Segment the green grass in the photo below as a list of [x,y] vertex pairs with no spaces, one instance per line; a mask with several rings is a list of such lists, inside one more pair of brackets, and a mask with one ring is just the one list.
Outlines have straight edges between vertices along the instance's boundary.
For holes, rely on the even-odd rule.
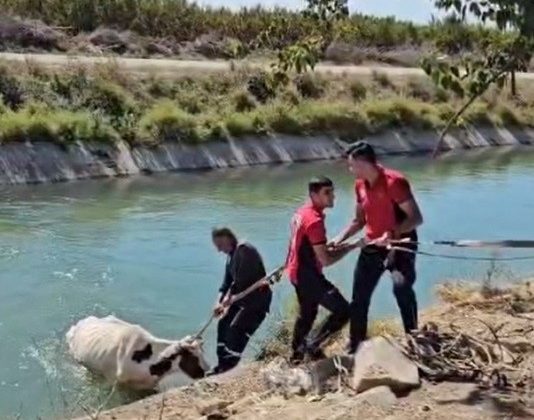
[[[452,96],[445,102],[428,79],[388,79],[386,84],[378,75],[365,78],[308,75],[296,77],[285,87],[267,94],[262,86],[263,75],[253,70],[240,70],[220,74],[192,76],[163,80],[153,76],[136,80],[117,67],[75,68],[56,73],[23,65],[8,67],[0,65],[0,94],[3,99],[0,103],[0,142],[5,143],[11,141],[44,140],[65,144],[76,140],[112,142],[122,139],[134,144],[154,145],[166,141],[192,144],[208,141],[278,133],[298,136],[327,135],[350,140],[396,128],[433,130],[442,128],[463,101]],[[534,91],[522,82],[519,87],[523,97],[521,102],[511,100],[504,92],[494,91],[477,101],[463,117],[463,123],[504,126],[534,126]]]
[[66,144],[79,141],[116,142],[119,137],[113,128],[95,118],[89,112],[52,111],[45,107],[29,106],[18,111],[5,111],[0,116],[0,143],[4,143],[16,141],[45,141]]

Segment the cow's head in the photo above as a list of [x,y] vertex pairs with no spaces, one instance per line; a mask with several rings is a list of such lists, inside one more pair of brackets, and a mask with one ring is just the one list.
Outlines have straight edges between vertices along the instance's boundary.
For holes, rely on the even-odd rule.
[[172,345],[163,352],[162,352],[160,360],[156,363],[150,366],[150,374],[161,377],[170,373],[180,371],[193,379],[199,379],[204,377],[209,367],[203,355],[202,342],[188,337],[175,344]]

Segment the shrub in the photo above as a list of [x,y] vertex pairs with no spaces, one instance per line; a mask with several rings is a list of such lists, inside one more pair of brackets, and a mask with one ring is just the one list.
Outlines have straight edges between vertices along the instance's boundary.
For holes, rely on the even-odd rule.
[[71,143],[77,141],[86,141],[113,142],[118,139],[117,133],[109,126],[95,118],[90,113],[84,112],[52,111],[41,105],[30,105],[18,111],[8,111],[0,115],[0,143],[4,143],[16,141],[48,141],[58,143]]
[[433,98],[433,86],[429,82],[418,79],[411,78],[407,83],[406,90],[407,88],[407,94],[412,97],[426,102],[430,102]]
[[247,83],[247,88],[248,92],[256,98],[260,103],[264,103],[275,96],[275,92],[270,81],[268,73],[262,72],[258,74],[251,77],[250,78]]
[[290,105],[297,105],[301,103],[302,99],[295,87],[288,85],[290,86],[285,86],[279,94],[279,99],[282,103],[286,103]]
[[129,114],[133,114],[137,112],[137,107],[135,101],[129,93],[122,87],[114,83],[102,80],[96,80],[85,93],[86,97],[83,106],[89,109],[98,110],[111,117],[115,123],[121,118]]
[[4,104],[10,108],[14,110],[18,109],[24,102],[24,93],[22,89],[19,81],[13,76],[9,74],[6,69],[0,67],[0,94],[2,95]]
[[319,98],[324,95],[325,86],[325,82],[318,76],[314,74],[308,73],[303,74],[299,75],[295,78],[294,83],[298,91],[302,97],[307,98],[311,98],[315,99]]
[[141,119],[139,123],[139,140],[151,143],[157,143],[161,141],[172,141],[197,142],[205,139],[206,133],[201,130],[197,120],[194,116],[179,108],[171,101],[164,100],[155,104]]
[[194,114],[198,114],[206,110],[207,106],[204,96],[205,92],[203,92],[195,86],[189,89],[181,89],[175,93],[175,99],[179,107],[189,113]]
[[242,136],[258,134],[258,129],[255,124],[254,114],[250,113],[233,113],[225,118],[225,126],[229,134],[236,137],[242,137]]
[[495,111],[499,121],[497,121],[500,125],[507,126],[519,126],[522,122],[520,117],[510,107],[505,104],[501,104],[497,106]]
[[435,93],[435,101],[438,102],[448,102],[450,98],[450,96],[449,92],[444,89],[440,87],[437,87]]
[[488,107],[485,103],[479,101],[476,102],[468,108],[463,116],[465,120],[473,124],[492,124],[493,122],[489,116]]
[[373,131],[378,131],[382,129],[392,127],[409,126],[415,128],[430,129],[441,125],[441,119],[432,106],[414,101],[407,98],[393,98],[385,100],[374,100],[368,101],[363,104],[363,109],[368,118]]
[[260,112],[264,112],[267,127],[274,132],[283,134],[296,135],[305,134],[303,126],[296,111],[299,108],[283,104],[277,103],[264,108]]
[[378,83],[378,85],[382,88],[393,88],[394,86],[392,82],[390,80],[387,74],[381,72],[373,71],[372,76],[373,80]]
[[241,112],[251,111],[256,108],[257,104],[254,97],[247,91],[239,91],[234,94],[232,98],[232,102],[236,111]]
[[367,89],[363,83],[357,80],[355,80],[350,83],[349,88],[351,96],[354,100],[358,102],[365,99],[367,95]]
[[325,103],[317,101],[302,104],[299,108],[298,112],[301,122],[306,132],[311,133],[331,133],[345,138],[356,139],[368,132],[367,127],[368,123],[366,118],[359,108],[348,102],[339,102]]

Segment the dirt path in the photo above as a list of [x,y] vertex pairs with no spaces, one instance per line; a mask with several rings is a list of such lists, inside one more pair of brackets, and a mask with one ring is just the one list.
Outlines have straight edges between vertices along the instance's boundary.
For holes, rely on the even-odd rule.
[[[156,73],[166,76],[172,76],[177,74],[197,71],[210,72],[217,72],[229,70],[235,65],[244,65],[254,67],[269,67],[267,62],[238,61],[234,62],[226,61],[191,60],[159,59],[126,58],[114,57],[98,57],[50,54],[32,54],[0,53],[0,60],[19,62],[31,61],[37,64],[51,68],[60,68],[70,64],[94,65],[114,61],[120,66],[136,74]],[[316,70],[321,73],[346,74],[368,76],[375,72],[384,73],[391,77],[423,76],[424,72],[418,68],[414,68],[383,66],[374,66],[334,65],[325,63],[317,65]],[[528,80],[534,79],[534,73],[521,73],[517,77]]]

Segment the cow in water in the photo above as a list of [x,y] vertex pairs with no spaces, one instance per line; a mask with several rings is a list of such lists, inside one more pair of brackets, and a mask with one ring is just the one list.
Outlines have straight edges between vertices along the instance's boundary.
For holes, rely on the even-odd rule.
[[156,338],[140,326],[123,321],[113,316],[101,318],[91,316],[81,320],[70,328],[66,335],[66,339],[70,353],[75,360],[91,371],[103,375],[109,382],[140,390],[156,389],[159,381],[170,374],[183,373],[193,379],[203,378],[209,367],[204,358],[201,343],[197,340],[187,337],[181,340],[173,341]]

